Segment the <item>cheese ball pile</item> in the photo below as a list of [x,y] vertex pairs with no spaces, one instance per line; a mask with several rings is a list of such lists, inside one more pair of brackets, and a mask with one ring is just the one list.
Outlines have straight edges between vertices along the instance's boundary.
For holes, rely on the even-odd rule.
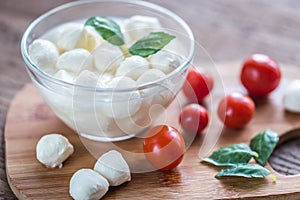
[[[130,88],[163,78],[179,66],[180,64],[178,56],[165,50],[162,50],[146,59],[139,56],[133,56],[125,57],[120,47],[112,45],[103,39],[92,26],[86,26],[82,23],[71,22],[59,26],[50,31],[43,39],[37,39],[30,45],[28,50],[30,57],[34,64],[48,74],[52,75],[56,78],[66,82],[82,85],[102,88],[117,87]],[[133,16],[124,20],[120,25],[127,45],[132,44],[138,40],[152,32],[159,31],[161,28],[160,22],[155,18],[146,16]],[[126,81],[127,85],[115,84],[117,81],[123,80],[118,77],[126,77]],[[96,80],[97,86],[93,80]]]

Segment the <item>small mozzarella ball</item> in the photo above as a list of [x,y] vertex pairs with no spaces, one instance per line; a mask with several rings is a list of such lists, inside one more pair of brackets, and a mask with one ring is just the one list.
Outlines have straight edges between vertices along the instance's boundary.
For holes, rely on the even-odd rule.
[[116,77],[111,80],[108,84],[108,87],[111,88],[120,89],[136,87],[136,82],[132,79],[128,77],[123,77],[119,76],[121,77]]
[[84,25],[83,24],[75,23],[67,23],[58,27],[51,31],[50,38],[50,40],[54,42],[58,48],[60,52],[68,51],[73,49],[75,48],[80,37],[84,29]]
[[[157,69],[150,69],[141,75],[136,82],[137,82],[138,85],[142,85],[143,84],[148,83],[161,79],[165,77],[165,74],[161,71]],[[149,101],[153,99],[151,98],[156,98],[161,88],[159,86],[155,85],[148,88],[146,88],[140,91],[141,95],[144,99],[144,101]]]
[[98,112],[94,107],[95,106],[96,108],[97,104],[95,103],[94,105],[93,99],[89,102],[84,102],[82,103],[87,103],[91,105],[92,108],[85,108],[80,109],[80,107],[79,102],[74,104],[73,104],[75,108],[73,110],[73,117],[72,122],[73,120],[76,124],[76,132],[81,133],[88,133],[95,136],[105,136],[109,135],[111,136],[108,132],[111,130],[114,125],[114,120],[104,115],[103,114],[102,112]]
[[72,83],[74,79],[74,76],[76,76],[72,73],[62,69],[62,70],[57,71],[53,76],[58,79],[66,82]]
[[90,69],[92,66],[92,59],[91,55],[87,50],[83,49],[74,49],[64,53],[59,57],[56,65],[57,69],[62,69],[76,73],[80,72],[82,70],[86,69]]
[[48,167],[53,168],[54,168],[61,165],[74,151],[74,147],[70,143],[67,138],[59,134],[50,134],[43,136],[38,142],[36,148],[36,154],[37,158],[40,162]]
[[54,68],[59,56],[59,53],[55,45],[51,42],[47,40],[39,39],[36,40],[35,39],[31,45],[30,45],[28,50],[29,56],[33,62],[36,66],[41,68],[42,69],[52,69]]
[[161,29],[161,26],[158,19],[157,18],[145,16],[136,15],[129,18],[124,21],[123,29],[129,34],[132,40],[136,40],[140,39],[145,36],[152,32],[159,31],[157,30]]
[[75,81],[76,84],[85,86],[89,86],[96,87],[98,80],[98,75],[91,71],[87,70],[83,70],[78,76]]
[[[131,92],[113,92],[107,95],[107,101],[103,101],[100,106],[101,106],[101,109],[106,116],[117,119],[125,118],[134,115],[139,109],[141,105],[141,100],[140,95],[138,91],[133,91]],[[110,88],[117,89],[132,88],[136,87],[136,82],[130,78],[128,77],[115,77],[108,83],[107,87]]]
[[100,45],[103,41],[102,37],[101,37],[93,27],[88,26],[84,26],[83,31],[77,42],[76,47],[77,48],[82,48],[86,49],[91,52]]
[[69,192],[72,198],[76,200],[98,200],[104,196],[108,190],[109,184],[107,180],[102,176],[98,173],[90,169],[81,169],[76,172],[75,172],[71,178],[69,188]]
[[286,91],[284,95],[284,105],[285,109],[291,112],[298,113],[300,113],[300,80],[295,80],[291,82],[286,89]]
[[140,85],[156,81],[165,77],[165,74],[161,71],[157,69],[150,69],[145,72],[138,78],[136,82],[137,82],[137,85]]
[[135,134],[140,132],[146,128],[150,126],[152,121],[149,114],[149,108],[151,107],[148,102],[147,99],[143,99],[142,105],[140,107],[139,111],[137,112],[132,116],[126,118],[120,119],[114,119],[119,129],[122,130],[123,133],[130,134]]
[[149,69],[149,65],[148,61],[144,58],[139,56],[130,56],[132,57],[127,57],[120,65],[116,72],[116,76],[127,76],[135,80],[142,74],[148,70]]
[[167,74],[176,69],[180,64],[180,62],[177,56],[173,53],[165,51],[159,51],[159,52],[151,56],[150,61],[152,68],[161,70],[162,71],[166,74]]
[[94,167],[94,171],[98,172],[99,173],[106,178],[111,186],[117,186],[123,183],[131,180],[130,170],[128,165],[121,154],[117,151],[116,150],[112,150],[102,155],[97,161]]
[[120,49],[120,48],[111,44],[107,42],[103,42],[102,45],[99,46],[94,50],[93,55],[94,64],[98,71],[100,72],[104,72],[108,71],[110,72],[114,72],[124,58],[123,53]]
[[104,72],[105,73],[100,73],[99,78],[101,82],[106,83],[110,82],[114,77],[113,74]]

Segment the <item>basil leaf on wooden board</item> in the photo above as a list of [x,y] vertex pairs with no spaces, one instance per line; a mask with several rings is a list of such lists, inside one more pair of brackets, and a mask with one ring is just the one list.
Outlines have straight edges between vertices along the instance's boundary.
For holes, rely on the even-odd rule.
[[246,164],[244,165],[237,165],[230,168],[223,169],[215,176],[218,177],[237,176],[241,177],[252,178],[263,178],[270,175],[272,178],[274,182],[276,182],[276,178],[274,175],[273,176],[269,170],[257,164]]
[[103,39],[114,45],[119,46],[123,45],[124,43],[124,38],[119,26],[116,22],[106,17],[92,17],[88,19],[85,24],[86,25],[94,27],[97,32],[101,35]]
[[212,164],[216,166],[232,166],[240,164],[244,164],[248,163],[251,158],[254,157],[258,157],[258,154],[250,149],[250,147],[244,143],[239,143],[241,144],[236,144],[228,146],[222,147],[219,149],[213,152],[212,155],[207,158],[204,158],[201,160]]
[[251,140],[250,144],[250,148],[254,151],[256,151],[259,155],[260,156],[255,158],[255,159],[259,165],[265,166],[268,159],[272,153],[279,139],[279,134],[269,129],[266,130],[260,133]]
[[129,52],[133,55],[137,55],[143,57],[147,57],[150,55],[154,54],[160,50],[165,46],[172,40],[176,37],[163,32],[151,32],[150,34],[146,36],[139,40],[135,43],[129,48]]

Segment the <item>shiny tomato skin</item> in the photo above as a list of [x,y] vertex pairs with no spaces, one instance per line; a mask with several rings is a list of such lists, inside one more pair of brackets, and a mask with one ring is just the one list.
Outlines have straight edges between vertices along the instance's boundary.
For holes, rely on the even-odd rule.
[[179,131],[173,127],[166,125],[160,125],[156,126],[149,130],[144,140],[143,147],[144,152],[147,159],[156,169],[167,170],[171,170],[179,165],[183,159],[185,148],[185,143],[183,138]]
[[183,91],[186,96],[190,101],[195,102],[202,102],[205,97],[209,94],[212,89],[214,84],[213,79],[209,74],[197,71],[196,69],[191,69],[188,74],[186,80],[186,81],[183,87]]
[[194,104],[190,104],[184,107],[179,117],[179,122],[181,126],[186,132],[195,134],[200,133],[207,127],[209,120],[209,116],[207,111],[206,108],[198,104],[192,103]]
[[247,59],[244,63],[242,67],[240,78],[242,83],[247,90],[251,96],[258,97],[264,97],[276,89],[280,82],[281,78],[281,72],[278,64],[272,59],[269,56],[261,54],[254,54]]
[[252,99],[246,95],[244,95],[240,93],[232,93],[223,98],[220,102],[218,108],[218,115],[220,119],[224,122],[224,125],[230,128],[235,129],[243,128],[246,124],[248,124],[253,117],[254,115],[255,109],[255,105]]

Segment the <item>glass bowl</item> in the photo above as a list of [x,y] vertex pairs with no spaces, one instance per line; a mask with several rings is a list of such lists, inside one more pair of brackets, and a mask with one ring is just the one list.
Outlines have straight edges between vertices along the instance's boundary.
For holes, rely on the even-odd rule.
[[[52,110],[64,123],[73,129],[80,135],[89,139],[100,141],[118,141],[127,139],[135,136],[151,126],[152,122],[151,118],[159,116],[161,112],[157,111],[153,111],[153,106],[158,105],[166,109],[179,92],[185,80],[194,52],[194,40],[193,35],[189,27],[180,17],[168,10],[154,4],[142,1],[103,0],[93,0],[91,1],[82,1],[72,2],[58,7],[42,15],[32,22],[24,33],[21,43],[21,52],[26,65],[27,71],[33,83]],[[85,20],[92,16],[111,16],[119,18],[126,18],[134,15],[143,15],[155,17],[159,20],[164,30],[176,36],[176,42],[172,45],[168,45],[165,50],[174,53],[180,57],[180,65],[173,71],[161,79],[131,88],[103,88],[87,86],[74,83],[69,83],[58,79],[46,73],[33,63],[28,54],[28,47],[35,39],[39,38],[48,31],[61,24],[74,21]]]

